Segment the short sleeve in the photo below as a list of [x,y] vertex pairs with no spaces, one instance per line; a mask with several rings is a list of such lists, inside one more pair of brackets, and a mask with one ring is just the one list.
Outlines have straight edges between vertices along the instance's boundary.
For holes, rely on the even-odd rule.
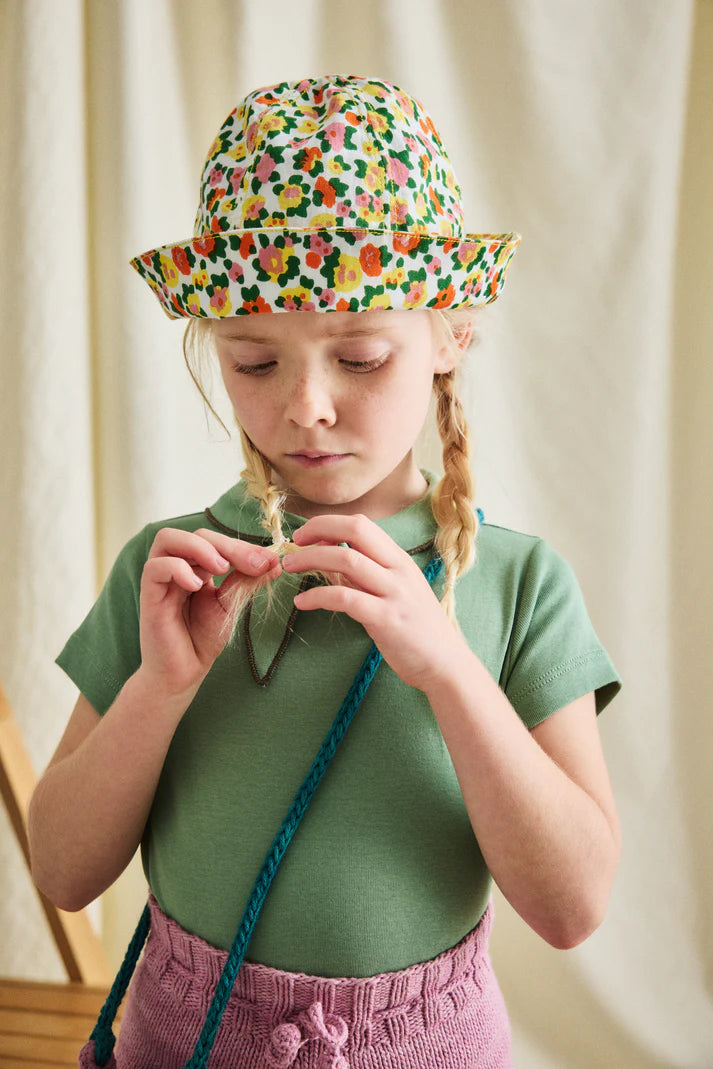
[[590,691],[595,691],[597,715],[611,702],[621,688],[622,682],[592,625],[577,578],[568,562],[543,540],[538,539],[527,561],[518,594],[516,613],[503,667],[503,688],[512,705],[528,728],[533,728],[554,712]]
[[140,580],[151,542],[148,526],[128,542],[119,555],[96,602],[77,630],[72,634],[56,660],[99,714],[103,715],[111,705],[128,678],[137,670],[141,662],[139,620]]

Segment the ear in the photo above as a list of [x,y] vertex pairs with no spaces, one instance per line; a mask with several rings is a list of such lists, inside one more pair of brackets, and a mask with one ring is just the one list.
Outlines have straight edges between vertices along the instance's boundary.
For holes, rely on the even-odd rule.
[[434,365],[434,373],[446,373],[452,371],[457,366],[460,353],[464,352],[471,340],[473,333],[474,325],[472,320],[454,327],[454,334],[459,352],[455,353],[452,346],[445,344],[439,348],[436,354]]

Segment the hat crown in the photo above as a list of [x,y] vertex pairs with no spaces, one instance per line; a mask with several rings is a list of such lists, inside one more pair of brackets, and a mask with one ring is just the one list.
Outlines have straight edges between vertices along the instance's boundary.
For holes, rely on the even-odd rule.
[[227,118],[210,148],[201,179],[201,196],[194,229],[195,236],[250,229],[322,230],[327,229],[379,230],[462,237],[463,215],[460,190],[449,160],[431,118],[414,98],[387,81],[339,75],[283,83],[253,91]]

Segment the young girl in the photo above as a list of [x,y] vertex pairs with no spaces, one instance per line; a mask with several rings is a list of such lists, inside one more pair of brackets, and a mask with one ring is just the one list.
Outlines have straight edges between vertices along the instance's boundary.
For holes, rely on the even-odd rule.
[[[453,379],[471,337],[474,308],[498,297],[518,235],[464,234],[459,189],[433,123],[416,100],[384,81],[334,75],[252,92],[226,120],[208,154],[194,236],[133,260],[170,316],[188,318],[185,351],[195,378],[200,348],[213,349],[241,432],[246,465],[242,480],[205,510],[147,526],[122,551],[96,604],[57,660],[81,690],[64,736],[32,799],[30,826],[34,876],[44,892],[63,909],[80,909],[114,882],[140,844],[151,896],[131,956],[149,939],[130,988],[115,1054],[120,1068],[198,1065],[316,1069],[503,1067],[511,1065],[508,1019],[488,956],[492,878],[527,923],[554,947],[571,947],[588,937],[604,915],[619,855],[619,827],[595,720],[622,685],[590,622],[569,565],[541,539],[487,523],[474,505],[468,433]],[[444,478],[418,469],[412,451],[435,390]],[[80,1056],[83,1066],[113,1064],[110,1006]],[[114,1001],[128,981],[128,962]]]

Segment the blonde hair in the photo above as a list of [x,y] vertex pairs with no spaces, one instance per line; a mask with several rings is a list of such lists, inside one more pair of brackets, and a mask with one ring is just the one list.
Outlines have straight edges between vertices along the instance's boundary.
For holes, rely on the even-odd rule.
[[[476,539],[479,523],[474,505],[475,487],[470,465],[470,434],[463,407],[456,388],[456,380],[463,353],[474,341],[472,330],[476,309],[468,308],[456,310],[438,310],[431,312],[435,337],[452,351],[455,366],[452,371],[434,375],[433,387],[436,400],[436,421],[442,448],[444,474],[433,489],[431,501],[433,514],[438,528],[433,545],[444,563],[444,587],[441,603],[452,622],[457,626],[455,596],[456,581],[471,568],[476,558]],[[259,503],[262,514],[261,524],[270,536],[273,547],[280,556],[296,548],[284,538],[282,527],[282,509],[286,494],[274,484],[271,466],[238,423],[245,464],[241,474],[252,497]],[[228,434],[227,428],[214,408],[204,387],[209,359],[215,367],[211,319],[191,318],[187,324],[183,342],[184,358],[189,372],[207,407]],[[234,629],[244,608],[261,582],[259,581],[236,585],[234,598],[228,609],[229,626]]]

